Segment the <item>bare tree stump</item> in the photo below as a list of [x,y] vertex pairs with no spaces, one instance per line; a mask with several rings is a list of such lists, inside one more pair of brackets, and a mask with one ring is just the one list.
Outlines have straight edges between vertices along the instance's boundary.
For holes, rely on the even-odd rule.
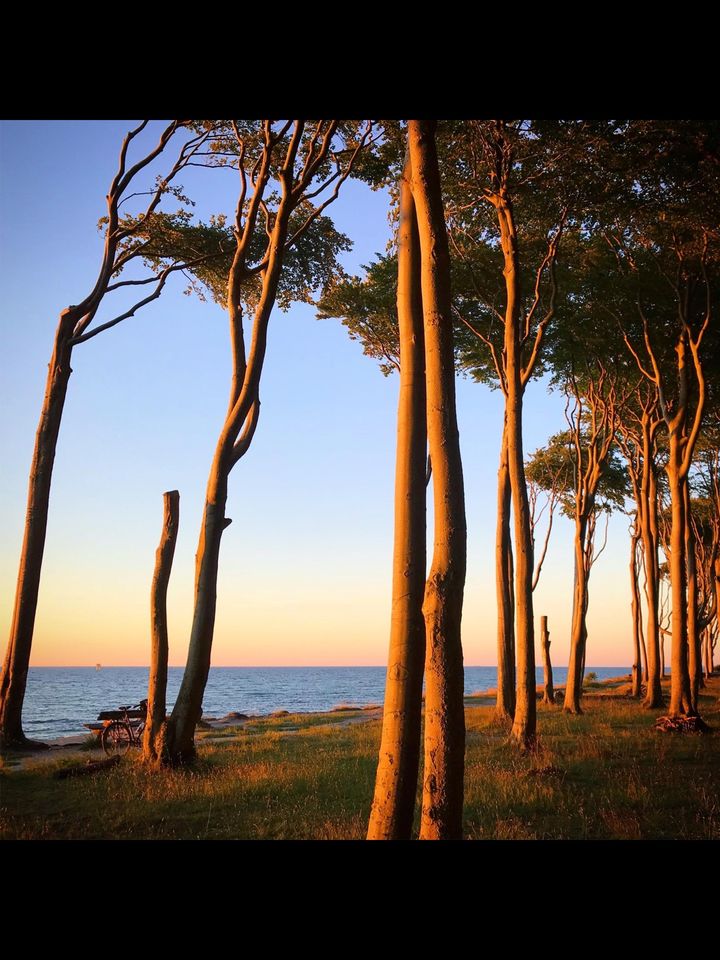
[[544,670],[544,690],[543,703],[554,704],[555,702],[552,668],[550,656],[550,636],[547,624],[548,620],[548,616],[541,616],[541,642]]

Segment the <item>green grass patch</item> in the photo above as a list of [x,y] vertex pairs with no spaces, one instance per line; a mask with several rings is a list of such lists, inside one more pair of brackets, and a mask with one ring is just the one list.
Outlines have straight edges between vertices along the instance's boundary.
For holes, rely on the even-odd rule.
[[[199,760],[189,768],[156,772],[144,768],[133,750],[120,766],[88,778],[53,780],[53,771],[71,760],[58,760],[24,771],[11,762],[0,767],[0,838],[230,839],[364,838],[371,803],[381,722],[342,722],[362,718],[362,710],[333,714],[303,714],[254,719],[224,730],[204,731],[199,738]],[[501,728],[492,724],[492,706],[471,706],[466,709],[467,731],[465,831],[467,838],[550,839],[628,839],[655,838],[720,839],[720,735],[673,735],[654,731],[655,712],[648,712],[632,700],[590,696],[583,699],[584,714],[573,717],[552,706],[539,706],[540,749],[533,755],[521,756]],[[702,696],[702,714],[715,731],[720,730],[719,681],[714,680]]]

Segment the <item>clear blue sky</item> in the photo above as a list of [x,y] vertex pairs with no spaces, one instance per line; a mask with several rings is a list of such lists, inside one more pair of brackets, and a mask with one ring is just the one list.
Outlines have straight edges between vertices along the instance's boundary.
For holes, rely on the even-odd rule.
[[[272,315],[262,391],[262,417],[250,452],[231,474],[228,514],[234,520],[223,539],[214,660],[215,664],[383,664],[389,625],[394,453],[397,377],[385,378],[336,321],[316,321],[312,307],[300,305]],[[129,320],[76,349],[56,462],[33,664],[135,664],[147,662],[149,586],[161,523],[161,492],[177,487],[181,495],[180,535],[169,597],[172,664],[184,664],[192,607],[194,557],[208,469],[227,402],[230,368],[226,317],[221,307],[182,295],[182,280],[174,277],[160,300]],[[60,310],[85,296],[95,279],[102,245],[96,225],[116,166],[119,143],[133,121],[31,121],[0,124],[0,298],[4,349],[0,357],[2,468],[0,472],[0,641],[4,648],[10,624],[24,518],[27,477],[54,331]],[[465,380],[457,381],[469,533],[464,635],[467,664],[495,664],[494,533],[496,476],[502,405],[499,394]],[[631,662],[626,517],[611,520],[609,547],[591,574],[588,664],[621,665]],[[536,615],[549,614],[555,662],[567,663],[572,579],[571,522],[558,517],[545,570],[536,594]],[[389,234],[386,195],[349,182],[332,210],[338,226],[355,241],[345,265],[353,271],[385,247]],[[526,392],[526,450],[533,450],[564,425],[561,401],[534,382]],[[200,171],[181,180],[197,199],[199,214],[233,209],[235,184],[230,172],[202,176]]]

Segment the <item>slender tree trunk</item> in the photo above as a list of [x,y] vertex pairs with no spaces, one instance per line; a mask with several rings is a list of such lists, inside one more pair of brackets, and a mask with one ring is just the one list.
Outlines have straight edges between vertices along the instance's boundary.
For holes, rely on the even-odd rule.
[[421,730],[422,690],[425,653],[425,624],[422,609],[425,585],[426,561],[426,454],[427,448],[425,362],[419,240],[411,184],[411,171],[407,160],[400,186],[400,215],[398,231],[398,282],[397,301],[400,351],[400,379],[397,430],[392,614],[382,733],[374,795],[367,839],[410,839],[417,791]]
[[702,658],[700,633],[698,627],[697,604],[697,575],[695,555],[695,548],[692,525],[689,484],[684,482],[685,538],[687,586],[687,620],[688,642],[688,661],[690,696],[689,702],[690,712],[697,713],[698,709],[698,700],[702,677]]
[[665,646],[664,633],[661,632],[660,647],[661,645],[661,677],[664,679],[666,675],[666,669]]
[[410,120],[407,125],[420,244],[426,363],[428,441],[433,469],[434,522],[435,526],[433,558],[425,590],[423,609],[426,626],[426,682],[423,798],[420,839],[461,839],[462,824],[465,734],[463,658],[461,640],[461,623],[466,564],[466,526],[462,469],[456,413],[449,254],[434,134],[435,121]]
[[704,634],[705,646],[705,661],[706,677],[711,677],[714,671],[712,637],[712,630],[711,625],[705,628]]
[[188,656],[181,686],[170,720],[171,734],[168,745],[172,758],[177,761],[189,760],[195,756],[194,737],[195,728],[202,715],[202,702],[211,662],[211,650],[216,610],[219,555],[222,533],[231,521],[225,517],[228,470],[222,452],[219,448],[214,459],[209,480],[195,568],[195,601]]
[[634,532],[630,539],[630,562],[629,566],[631,589],[631,611],[633,627],[633,645],[632,686],[632,696],[639,699],[642,695],[642,677],[641,644],[640,640],[641,626],[640,594],[638,580],[637,548],[640,538],[639,532]]
[[658,549],[659,536],[657,517],[657,480],[649,431],[644,425],[643,453],[642,508],[640,512],[641,532],[645,560],[647,613],[646,634],[647,660],[648,659],[646,696],[643,705],[650,710],[662,707],[663,703],[661,683],[661,673],[664,677],[664,653],[661,657],[660,643],[659,604],[659,572]]
[[547,624],[548,619],[547,616],[541,616],[541,644],[543,656],[544,674],[544,693],[543,702],[549,704],[555,704],[554,693],[553,677],[550,653],[550,634]]
[[143,741],[143,758],[156,764],[168,760],[168,743],[166,713],[166,700],[168,657],[169,651],[167,613],[167,593],[172,567],[179,525],[179,491],[170,491],[163,494],[163,527],[160,542],[156,552],[156,559],[151,591],[151,653],[146,726]]
[[569,713],[578,714],[582,713],[580,702],[582,693],[586,631],[587,587],[587,577],[585,565],[585,543],[587,535],[587,521],[584,516],[576,519],[574,583],[570,654],[564,703],[564,710]]
[[511,508],[511,490],[506,429],[504,425],[498,474],[497,522],[496,529],[496,582],[497,604],[497,693],[495,718],[500,724],[512,723],[515,710],[516,697],[514,615],[513,556],[510,526]]
[[504,262],[504,273],[507,299],[505,316],[504,355],[507,388],[505,412],[505,428],[515,533],[515,581],[517,677],[516,698],[512,737],[524,749],[533,748],[536,737],[536,688],[532,586],[534,567],[532,533],[525,475],[522,426],[523,410],[522,359],[520,320],[520,266],[518,244],[512,208],[506,197],[498,194],[493,201],[497,212]]
[[671,432],[669,461],[666,468],[669,481],[672,517],[670,571],[672,598],[672,620],[671,695],[669,715],[675,717],[693,713],[688,666],[687,595],[686,584],[685,525],[687,521],[685,509],[684,481],[680,475],[680,456],[677,437]]
[[19,749],[38,749],[46,746],[26,738],[22,726],[22,712],[28,674],[47,526],[52,474],[58,437],[71,369],[70,365],[72,350],[70,342],[77,317],[74,310],[68,308],[61,315],[56,332],[53,352],[49,365],[44,399],[36,435],[29,479],[24,536],[16,590],[14,611],[8,645],[0,679],[0,747]]

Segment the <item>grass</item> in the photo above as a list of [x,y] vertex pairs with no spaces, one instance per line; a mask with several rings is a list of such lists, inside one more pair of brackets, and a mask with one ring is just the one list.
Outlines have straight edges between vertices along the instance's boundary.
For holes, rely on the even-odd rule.
[[[8,766],[0,769],[0,838],[149,838],[358,839],[364,837],[372,794],[380,728],[378,719],[350,723],[363,712],[343,712],[336,716],[325,714],[259,718],[223,731],[202,732],[198,763],[191,768],[153,773],[131,758],[98,776],[60,781],[52,779],[52,772],[70,760],[60,760],[22,771]],[[492,707],[468,705],[465,828],[467,838],[548,839],[720,838],[720,736],[660,734],[653,729],[654,716],[630,700],[587,695],[582,717],[567,716],[557,707],[539,705],[540,751],[522,757],[492,722]],[[720,729],[720,680],[714,679],[702,698],[702,714],[715,730]]]

